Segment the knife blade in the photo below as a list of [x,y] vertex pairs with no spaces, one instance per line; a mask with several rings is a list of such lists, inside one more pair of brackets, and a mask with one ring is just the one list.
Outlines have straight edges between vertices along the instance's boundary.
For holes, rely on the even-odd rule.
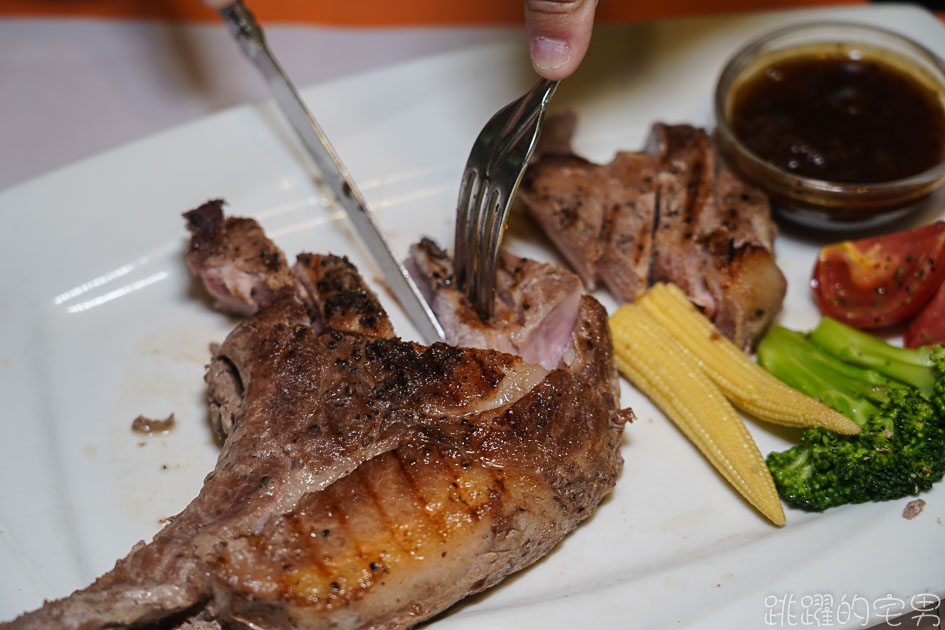
[[244,54],[257,68],[264,77],[277,104],[319,170],[324,180],[383,273],[390,290],[418,329],[426,344],[445,340],[444,332],[435,315],[402,262],[397,258],[390,244],[381,231],[373,214],[331,144],[268,47],[262,30],[251,13],[241,0],[237,0],[218,9]]

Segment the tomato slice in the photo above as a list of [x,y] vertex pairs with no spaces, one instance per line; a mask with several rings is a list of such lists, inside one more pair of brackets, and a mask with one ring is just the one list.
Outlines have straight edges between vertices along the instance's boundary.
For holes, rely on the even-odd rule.
[[822,313],[858,328],[867,329],[883,327],[904,321],[926,304],[945,279],[945,222],[941,221],[923,227],[891,234],[832,244],[821,249],[811,279],[811,287]]
[[939,286],[935,294],[908,324],[904,333],[904,345],[909,348],[913,348],[923,345],[934,345],[945,344],[945,282]]

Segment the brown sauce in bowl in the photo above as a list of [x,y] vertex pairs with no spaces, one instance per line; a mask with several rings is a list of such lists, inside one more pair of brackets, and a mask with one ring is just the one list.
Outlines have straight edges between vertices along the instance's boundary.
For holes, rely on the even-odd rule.
[[761,159],[789,173],[821,180],[848,183],[888,182],[918,174],[940,163],[945,157],[945,109],[939,91],[900,68],[877,57],[852,55],[839,51],[807,53],[771,61],[737,85],[729,102],[729,119],[734,135]]

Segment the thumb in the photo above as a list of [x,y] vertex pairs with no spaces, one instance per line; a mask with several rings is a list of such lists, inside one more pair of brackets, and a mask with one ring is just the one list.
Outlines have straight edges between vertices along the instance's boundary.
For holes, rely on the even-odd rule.
[[585,56],[591,37],[596,0],[525,0],[525,18],[532,64],[538,74],[552,80],[562,79],[572,74]]

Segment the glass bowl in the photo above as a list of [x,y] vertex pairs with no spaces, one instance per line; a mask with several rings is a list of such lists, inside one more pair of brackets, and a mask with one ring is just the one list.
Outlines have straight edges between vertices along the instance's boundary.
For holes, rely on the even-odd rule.
[[841,22],[822,22],[785,27],[755,39],[736,52],[725,65],[717,82],[714,100],[717,144],[722,157],[735,172],[768,193],[776,213],[796,223],[817,229],[836,230],[869,228],[896,220],[913,211],[926,207],[929,196],[945,183],[945,153],[932,168],[891,181],[843,182],[812,178],[780,168],[754,153],[734,132],[731,117],[735,94],[745,81],[762,73],[775,62],[803,55],[820,54],[843,55],[855,60],[869,55],[895,67],[931,90],[945,110],[945,63],[933,53],[910,39],[886,30],[865,25]]

